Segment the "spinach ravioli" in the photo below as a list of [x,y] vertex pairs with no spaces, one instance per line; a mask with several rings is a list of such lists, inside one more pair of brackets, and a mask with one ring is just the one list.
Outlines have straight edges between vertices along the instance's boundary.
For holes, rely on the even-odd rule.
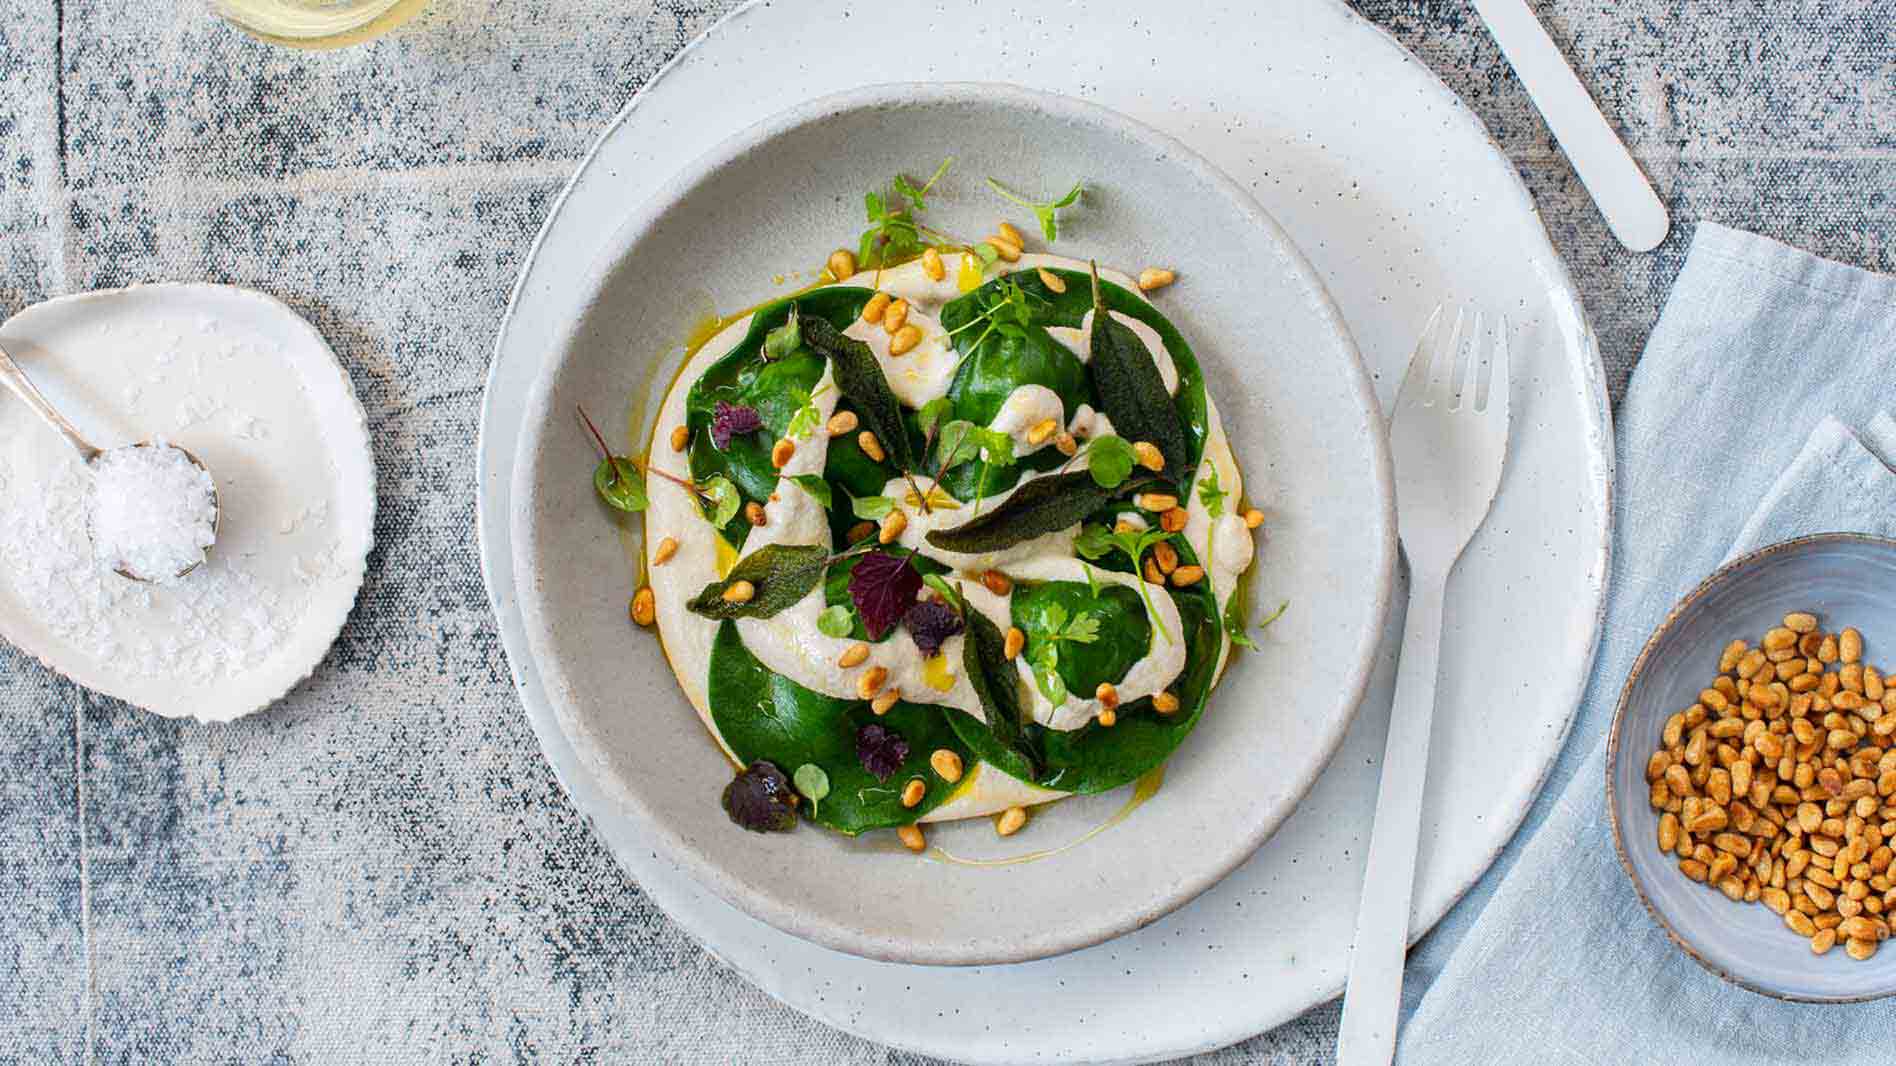
[[1125,785],[1163,763],[1194,729],[1243,627],[1240,580],[1252,561],[1256,514],[1239,506],[1244,486],[1190,344],[1126,276],[1053,256],[1024,255],[1016,262],[943,268],[918,260],[867,272],[766,305],[727,326],[691,356],[661,408],[648,470],[680,488],[651,487],[645,539],[656,623],[679,683],[741,775],[724,797],[735,821],[759,797],[793,800],[799,816],[845,834],[981,815]]

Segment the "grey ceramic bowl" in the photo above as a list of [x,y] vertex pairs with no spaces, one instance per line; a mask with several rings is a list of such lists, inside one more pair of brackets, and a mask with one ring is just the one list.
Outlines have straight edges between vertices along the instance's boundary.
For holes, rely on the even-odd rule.
[[1896,948],[1887,945],[1867,962],[1850,959],[1840,946],[1821,957],[1764,905],[1734,903],[1715,890],[1684,877],[1675,859],[1656,848],[1658,814],[1649,806],[1645,769],[1669,715],[1691,705],[1715,673],[1722,649],[1738,636],[1754,643],[1793,610],[1815,611],[1826,628],[1854,626],[1865,635],[1865,661],[1896,666],[1896,595],[1896,541],[1837,532],[1775,544],[1734,561],[1712,575],[1677,605],[1644,649],[1626,683],[1609,740],[1607,764],[1608,807],[1621,860],[1649,911],[1681,949],[1716,975],[1753,991],[1783,999],[1816,1002],[1850,1002],[1896,995]]
[[[1311,267],[1245,192],[1175,141],[1091,104],[1005,86],[938,84],[875,87],[812,102],[744,131],[693,165],[658,199],[597,222],[615,234],[601,262],[566,264],[564,282],[588,292],[587,308],[564,336],[548,338],[546,366],[527,401],[515,470],[513,534],[519,601],[530,648],[561,726],[591,774],[663,857],[736,906],[790,933],[855,954],[907,962],[966,964],[1031,959],[1086,946],[1150,922],[1197,895],[1247,858],[1302,799],[1342,738],[1364,690],[1394,581],[1393,493],[1382,420],[1361,359]],[[1089,843],[1030,862],[988,867],[916,859],[884,832],[853,840],[809,828],[766,836],[738,831],[718,806],[731,772],[679,689],[656,643],[625,621],[635,572],[587,477],[595,458],[572,413],[582,403],[609,426],[622,426],[627,397],[640,433],[680,358],[679,342],[707,310],[739,308],[788,291],[772,274],[812,269],[863,228],[862,195],[899,172],[926,173],[946,154],[957,162],[929,201],[930,222],[952,232],[987,233],[1001,216],[1031,224],[984,188],[987,174],[1026,190],[1062,189],[1087,178],[1087,200],[1063,220],[1056,251],[1132,268],[1166,263],[1181,274],[1158,302],[1193,344],[1246,475],[1247,491],[1271,512],[1253,598],[1292,606],[1230,670],[1197,729],[1167,766],[1163,790]],[[1125,791],[1042,808],[1026,832],[999,842],[987,820],[930,828],[929,839],[959,856],[989,857],[1063,845],[1113,817]]]

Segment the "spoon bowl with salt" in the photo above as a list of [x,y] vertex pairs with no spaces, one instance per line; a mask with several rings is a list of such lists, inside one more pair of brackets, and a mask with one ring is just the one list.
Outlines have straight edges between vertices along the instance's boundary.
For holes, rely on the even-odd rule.
[[159,439],[103,450],[90,443],[43,395],[6,351],[0,348],[0,385],[4,385],[71,445],[94,474],[93,531],[96,553],[124,578],[148,584],[167,584],[185,577],[205,562],[221,527],[222,509],[217,487],[207,467],[193,453]]

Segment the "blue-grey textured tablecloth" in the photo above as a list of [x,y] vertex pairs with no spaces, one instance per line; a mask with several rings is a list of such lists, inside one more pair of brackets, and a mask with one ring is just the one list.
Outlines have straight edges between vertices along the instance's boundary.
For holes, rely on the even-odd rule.
[[[1522,830],[1482,894],[1454,912],[1415,960],[1431,981],[1401,1037],[1402,1064],[1674,1062],[1712,1061],[1763,1066],[1797,1060],[1821,1047],[1820,1062],[1887,1063],[1896,1058],[1896,1003],[1820,1006],[1783,1003],[1738,990],[1684,956],[1649,917],[1622,868],[1613,844],[1604,795],[1605,735],[1631,664],[1675,603],[1724,561],[1781,539],[1834,530],[1896,536],[1896,421],[1888,414],[1896,395],[1896,279],[1819,259],[1766,239],[1704,223],[1634,375],[1619,414],[1613,584],[1595,671],[1548,794],[1554,804]],[[1787,933],[1785,951],[1806,950]]]
[[[692,943],[629,884],[565,800],[516,704],[477,570],[471,453],[485,368],[509,288],[552,199],[584,151],[641,84],[736,0],[443,0],[388,40],[334,54],[305,54],[263,46],[215,22],[202,0],[12,0],[0,6],[0,314],[51,295],[147,280],[208,279],[279,294],[311,319],[341,353],[370,416],[382,500],[367,583],[349,627],[315,679],[240,731],[165,721],[89,696],[0,645],[0,1061],[546,1061],[865,1063],[913,1061],[802,1018],[745,984]],[[1681,220],[1716,218],[1871,268],[1896,269],[1896,105],[1890,0],[1542,0],[1536,5]],[[1462,0],[1353,0],[1465,96],[1521,170],[1583,291],[1617,396],[1683,258],[1689,225],[1652,256],[1632,256],[1615,245],[1496,50]],[[1337,1014],[1333,1004],[1204,1062],[1329,1062]],[[1100,0],[1102,18],[1188,17],[1183,6]],[[968,0],[971,18],[1031,17],[1031,6]]]

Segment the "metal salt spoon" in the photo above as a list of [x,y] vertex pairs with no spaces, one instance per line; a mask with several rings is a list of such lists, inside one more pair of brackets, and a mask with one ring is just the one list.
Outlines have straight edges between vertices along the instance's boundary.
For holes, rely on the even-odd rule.
[[1439,308],[1428,324],[1400,387],[1391,418],[1400,538],[1410,569],[1410,596],[1389,730],[1339,1031],[1338,1066],[1387,1066],[1393,1057],[1412,902],[1447,583],[1456,562],[1488,514],[1503,472],[1510,427],[1510,378],[1506,318],[1500,318],[1489,350],[1480,312],[1456,312],[1451,330]]
[[[16,395],[45,422],[71,444],[89,468],[105,451],[89,443],[64,416],[57,411],[25,374],[23,370],[4,350],[0,348],[0,383]],[[215,516],[213,520],[213,546],[221,524],[221,502],[213,475],[211,495]],[[207,467],[196,455],[181,447],[170,444],[200,470],[211,476]],[[151,584],[153,580],[117,567],[116,572],[127,579]],[[179,571],[173,577],[183,577],[202,565],[202,560]],[[150,440],[137,443],[134,447],[152,447]],[[212,546],[205,547],[207,557]]]

